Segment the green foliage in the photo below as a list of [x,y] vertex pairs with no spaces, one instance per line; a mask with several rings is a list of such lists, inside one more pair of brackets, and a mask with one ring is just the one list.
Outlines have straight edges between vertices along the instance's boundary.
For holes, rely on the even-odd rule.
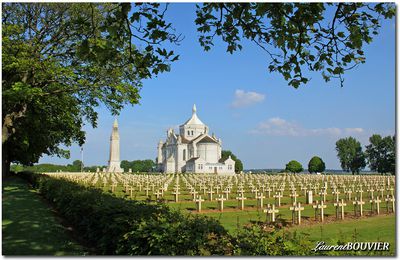
[[352,174],[357,173],[366,166],[365,155],[362,149],[361,145],[359,141],[352,137],[347,137],[349,138],[345,138],[339,139],[336,143],[336,147],[337,155],[340,161],[342,169],[347,172],[351,171]]
[[325,171],[325,164],[321,158],[317,156],[313,156],[315,157],[312,157],[308,164],[308,170],[310,173],[323,172]]
[[[56,172],[60,171],[65,172],[81,172],[81,168],[80,165],[81,161],[80,160],[76,160],[71,164],[66,165],[44,164],[37,164],[30,166],[25,166],[17,164],[15,164],[11,165],[11,170],[15,172],[28,171],[41,173],[46,172]],[[101,169],[107,167],[105,166],[91,166],[89,167],[84,167],[83,170],[85,171],[96,172],[97,168]]]
[[303,167],[302,167],[301,163],[297,162],[299,161],[294,160],[290,161],[287,165],[286,163],[285,171],[288,171],[294,173],[299,173],[299,172],[303,171]]
[[255,225],[251,225],[240,230],[236,238],[236,243],[235,254],[238,255],[259,256],[296,255],[310,255],[310,250],[312,247],[312,243],[307,238],[305,234],[298,235],[296,232],[292,233],[288,232],[285,233],[274,230],[264,230],[259,226]]
[[82,161],[78,160],[74,160],[72,164],[74,171],[79,171],[83,170],[83,165]]
[[136,228],[124,235],[124,239],[118,248],[117,253],[126,252],[130,255],[189,255],[193,256],[198,255],[229,255],[232,251],[232,246],[229,240],[229,236],[226,230],[215,220],[204,216],[184,217],[175,211],[170,214],[159,214],[156,218],[148,219],[143,219]]
[[121,163],[121,168],[123,168],[125,172],[128,172],[129,169],[132,169],[132,172],[151,172],[156,165],[154,161],[149,159],[145,160],[136,160],[132,161],[122,160]]
[[392,136],[387,136],[383,138],[379,134],[374,134],[369,138],[370,144],[366,146],[366,152],[365,150],[366,157],[370,166],[371,170],[376,171],[380,173],[388,173],[395,174],[396,149],[395,144],[395,136],[391,137]]
[[144,255],[219,255],[231,254],[232,249],[230,234],[215,220],[208,217],[183,215],[178,212],[172,211],[163,204],[149,205],[143,202],[133,201],[117,198],[111,195],[105,194],[100,190],[88,187],[84,187],[74,183],[39,174],[25,172],[18,174],[35,184],[46,199],[50,201],[57,210],[81,235],[82,239],[86,240],[89,244],[98,250],[97,254]]
[[377,35],[382,18],[387,19],[394,17],[396,9],[395,5],[391,3],[245,3],[206,3],[197,6],[197,14],[196,23],[200,32],[199,41],[204,50],[209,51],[213,45],[215,37],[220,37],[227,45],[227,52],[232,53],[243,48],[241,44],[242,39],[248,39],[265,51],[270,58],[269,67],[270,72],[279,72],[290,85],[296,88],[302,84],[306,84],[310,79],[310,75],[305,75],[304,71],[320,71],[326,82],[333,78],[338,78],[342,87],[344,81],[343,72],[365,62],[364,46],[372,41],[373,35]]
[[231,157],[231,159],[235,161],[235,172],[237,173],[241,173],[239,172],[243,171],[243,164],[241,160],[236,157],[231,151],[227,150],[222,150],[221,155],[221,161],[227,160],[230,155]]
[[310,242],[304,234],[265,230],[257,225],[251,225],[247,227],[238,229],[238,234],[234,236],[228,233],[217,219],[201,215],[185,215],[173,210],[162,204],[151,205],[141,202],[119,198],[105,193],[98,189],[87,187],[61,179],[29,172],[22,172],[17,174],[32,183],[53,206],[63,218],[67,220],[88,244],[96,250],[96,254],[103,255],[166,255],[170,256],[181,255],[285,255],[308,255],[311,249]]
[[60,144],[70,145],[75,142],[81,145],[85,140],[85,133],[81,130],[84,122],[88,122],[96,128],[97,116],[95,109],[102,103],[115,115],[126,104],[138,104],[140,97],[139,92],[142,86],[142,80],[150,78],[162,72],[169,71],[170,63],[179,59],[173,52],[159,47],[162,42],[179,43],[180,37],[174,34],[174,30],[164,18],[166,7],[157,3],[120,4],[116,3],[3,3],[2,15],[2,96],[3,126],[2,140],[3,146],[3,171],[11,161],[27,165],[37,162],[42,154],[69,157],[69,152],[59,148]]

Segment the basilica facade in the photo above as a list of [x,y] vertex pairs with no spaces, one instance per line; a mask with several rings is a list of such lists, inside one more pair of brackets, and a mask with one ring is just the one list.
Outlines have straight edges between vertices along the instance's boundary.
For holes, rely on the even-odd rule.
[[196,107],[194,104],[192,111],[192,117],[179,127],[179,133],[175,133],[171,127],[167,132],[167,137],[164,142],[160,140],[158,147],[157,163],[160,171],[166,173],[203,173],[226,174],[234,174],[235,162],[230,157],[224,160],[221,159],[222,145],[222,141],[213,134],[209,136],[209,128],[198,117]]

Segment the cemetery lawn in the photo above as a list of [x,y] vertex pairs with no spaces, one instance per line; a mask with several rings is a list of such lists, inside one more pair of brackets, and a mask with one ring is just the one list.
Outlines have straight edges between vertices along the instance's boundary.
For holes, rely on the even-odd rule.
[[339,240],[343,242],[376,242],[378,241],[390,243],[389,252],[390,256],[395,254],[396,238],[396,218],[394,214],[390,215],[385,215],[355,220],[346,220],[342,222],[329,223],[325,224],[318,224],[310,226],[295,227],[288,229],[291,231],[297,230],[299,232],[309,234],[310,241],[324,241],[328,244],[334,245]]
[[43,201],[35,190],[29,187],[25,181],[17,177],[10,177],[3,180],[2,199],[2,254],[7,256],[16,255],[52,255],[56,256],[75,255],[83,255],[87,254],[86,250],[72,239],[66,228],[61,224],[59,219],[48,204]]

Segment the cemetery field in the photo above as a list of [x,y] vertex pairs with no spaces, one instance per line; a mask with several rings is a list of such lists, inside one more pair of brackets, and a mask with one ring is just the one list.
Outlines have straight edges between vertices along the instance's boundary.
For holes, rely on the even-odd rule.
[[294,230],[308,234],[311,241],[324,241],[328,244],[335,244],[335,242],[339,240],[349,242],[356,240],[357,241],[368,241],[372,242],[377,241],[384,241],[390,243],[390,255],[394,255],[396,243],[396,231],[395,227],[396,223],[395,214],[389,215],[378,216],[371,218],[367,218],[356,220],[346,220],[342,222],[336,223],[319,224],[311,226],[293,227],[289,230]]
[[255,224],[265,227],[275,226],[282,230],[297,230],[309,234],[310,241],[322,240],[335,244],[339,241],[351,242],[383,241],[391,243],[390,254],[394,254],[395,238],[395,176],[315,175],[282,175],[250,174],[227,176],[220,176],[201,174],[148,174],[72,173],[50,173],[53,177],[66,179],[86,186],[95,187],[103,191],[128,200],[144,201],[150,204],[163,203],[173,209],[178,210],[184,214],[199,214],[209,216],[218,220],[227,230],[233,234],[242,227],[251,224]]
[[19,178],[11,177],[3,181],[2,200],[2,254],[7,256],[24,255],[53,255],[57,256],[74,255],[82,255],[86,254],[84,248],[72,240],[65,227],[61,225],[49,206],[42,200],[35,190],[28,187],[27,183]]

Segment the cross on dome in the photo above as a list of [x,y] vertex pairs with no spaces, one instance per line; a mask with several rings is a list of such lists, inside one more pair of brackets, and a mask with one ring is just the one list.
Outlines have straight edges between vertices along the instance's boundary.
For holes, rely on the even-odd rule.
[[194,104],[192,109],[192,113],[195,114],[197,110],[196,107],[196,105]]
[[196,112],[197,112],[196,106],[194,103],[192,110],[192,115],[190,119],[186,121],[183,125],[204,125],[204,124],[197,116]]

